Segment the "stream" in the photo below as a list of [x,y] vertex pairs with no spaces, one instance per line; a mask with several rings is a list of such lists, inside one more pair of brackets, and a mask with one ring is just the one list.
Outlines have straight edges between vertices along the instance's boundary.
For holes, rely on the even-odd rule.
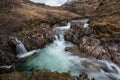
[[[39,50],[35,50],[28,52],[26,50],[24,46],[23,44],[22,46],[22,42],[18,45],[17,46],[17,50],[19,53],[20,54],[16,57],[23,58],[25,58],[27,56],[31,56],[23,63],[21,63],[21,70],[25,73],[31,73],[35,71],[44,71],[48,70],[52,72],[54,72],[56,71],[60,73],[67,72],[71,72],[69,73],[73,76],[79,76],[82,72],[86,72],[84,73],[88,74],[89,78],[95,78],[97,80],[120,80],[120,68],[115,64],[111,62],[109,62],[105,60],[99,60],[86,58],[82,58],[76,55],[73,55],[73,53],[66,51],[65,50],[66,47],[71,47],[75,44],[73,44],[69,42],[64,40],[64,32],[69,29],[71,24],[69,23],[65,26],[59,26],[54,29],[57,31],[57,35],[56,33],[54,42]],[[85,21],[87,20],[82,20],[84,28],[88,27],[90,25]]]

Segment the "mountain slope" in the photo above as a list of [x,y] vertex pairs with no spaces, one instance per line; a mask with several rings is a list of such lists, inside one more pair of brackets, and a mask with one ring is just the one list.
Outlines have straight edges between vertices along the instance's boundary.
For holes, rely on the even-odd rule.
[[3,0],[5,1],[1,1],[0,6],[1,4],[0,10],[1,8],[0,13],[0,17],[1,27],[6,26],[3,28],[7,27],[7,26],[12,28],[14,26],[19,26],[26,21],[35,20],[39,19],[39,21],[49,23],[53,23],[53,24],[63,21],[72,19],[80,17],[78,15],[65,11],[61,10],[57,10],[57,9],[50,8],[43,6],[31,3],[29,1],[25,0]]

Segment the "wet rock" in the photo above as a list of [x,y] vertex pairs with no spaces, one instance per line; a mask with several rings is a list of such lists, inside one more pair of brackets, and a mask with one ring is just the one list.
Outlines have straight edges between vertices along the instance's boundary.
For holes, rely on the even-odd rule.
[[71,47],[67,47],[66,46],[65,51],[70,51],[71,49]]
[[67,22],[62,22],[58,25],[60,26],[64,26],[67,25]]
[[8,65],[11,65],[15,63],[15,56],[13,54],[5,52],[0,50],[0,73],[9,72],[13,71],[13,69],[11,68],[7,68],[2,66]]
[[5,66],[0,66],[0,74],[13,72],[15,70],[14,67],[15,66],[9,65],[3,65]]
[[[119,52],[120,46],[120,42],[117,42],[117,44],[114,40],[111,44],[111,41],[107,41],[109,42],[104,45],[104,47],[107,55],[108,53],[110,56],[110,60],[114,62],[115,63],[117,63],[120,67],[120,64],[118,60],[120,60],[120,50]],[[104,58],[104,57],[103,56],[103,58]]]
[[15,59],[14,58],[13,54],[8,53],[6,52],[0,51],[0,58],[1,56],[0,60],[1,58],[0,62],[1,60],[0,65],[5,65],[6,64],[10,65],[10,64],[14,62],[11,62]]
[[23,38],[24,41],[23,42],[28,50],[30,50],[42,48],[46,45],[52,42],[53,42],[54,38],[54,35],[56,35],[52,32],[53,33],[49,32],[51,33],[47,32],[43,33],[45,32],[43,32],[41,33],[33,34],[33,35],[26,37],[28,38]]
[[[81,38],[84,36],[90,36],[92,31],[93,30],[89,27],[84,27],[85,24],[87,24],[88,20],[87,19],[84,20],[75,20],[71,22],[71,29],[67,31],[66,31],[65,35],[65,39],[73,42],[74,43],[79,43]],[[87,22],[85,21],[87,20]]]
[[14,55],[17,55],[18,54],[16,50],[16,46],[20,43],[17,42],[17,38],[15,37],[11,37],[10,35],[8,42],[8,44],[10,47],[12,51],[13,49]]
[[81,50],[86,53],[95,57],[96,57],[101,54],[102,50],[103,51],[105,50],[101,47],[103,46],[100,46],[100,41],[96,39],[87,37],[83,37],[79,46],[80,50]]

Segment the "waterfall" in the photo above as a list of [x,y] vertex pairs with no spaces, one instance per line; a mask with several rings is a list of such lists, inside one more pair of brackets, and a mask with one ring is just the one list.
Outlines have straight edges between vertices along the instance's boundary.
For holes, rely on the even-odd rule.
[[0,68],[2,68],[9,69],[13,67],[13,65],[3,65],[5,66],[0,66]]
[[31,55],[35,53],[36,51],[37,53],[37,50],[33,50],[28,52],[24,45],[20,40],[16,39],[14,40],[17,42],[16,49],[18,55],[16,56],[19,58],[23,58]]
[[86,28],[89,26],[89,22],[88,24],[89,20],[89,18],[88,20],[87,18],[80,21],[83,23],[83,27]]
[[68,30],[70,28],[71,24],[72,23],[67,23],[67,25],[65,26],[60,26],[56,28],[56,30],[60,30],[61,32],[65,30]]
[[28,52],[23,43],[20,41],[16,39],[16,41],[18,44],[16,46],[16,50],[18,54],[23,54]]

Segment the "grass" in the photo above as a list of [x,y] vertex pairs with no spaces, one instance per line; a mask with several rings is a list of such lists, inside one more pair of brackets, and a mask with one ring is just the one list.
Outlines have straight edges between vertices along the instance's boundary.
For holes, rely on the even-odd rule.
[[[3,74],[0,74],[0,80],[79,80],[77,79],[78,77],[74,77],[72,76],[68,73],[63,73],[53,72],[47,71],[43,72],[37,71],[35,72],[31,75],[26,75],[19,72],[16,72],[15,70],[15,72]],[[84,73],[83,73],[79,76],[79,79],[84,80],[96,80],[94,78],[92,79],[88,79],[88,76]]]

